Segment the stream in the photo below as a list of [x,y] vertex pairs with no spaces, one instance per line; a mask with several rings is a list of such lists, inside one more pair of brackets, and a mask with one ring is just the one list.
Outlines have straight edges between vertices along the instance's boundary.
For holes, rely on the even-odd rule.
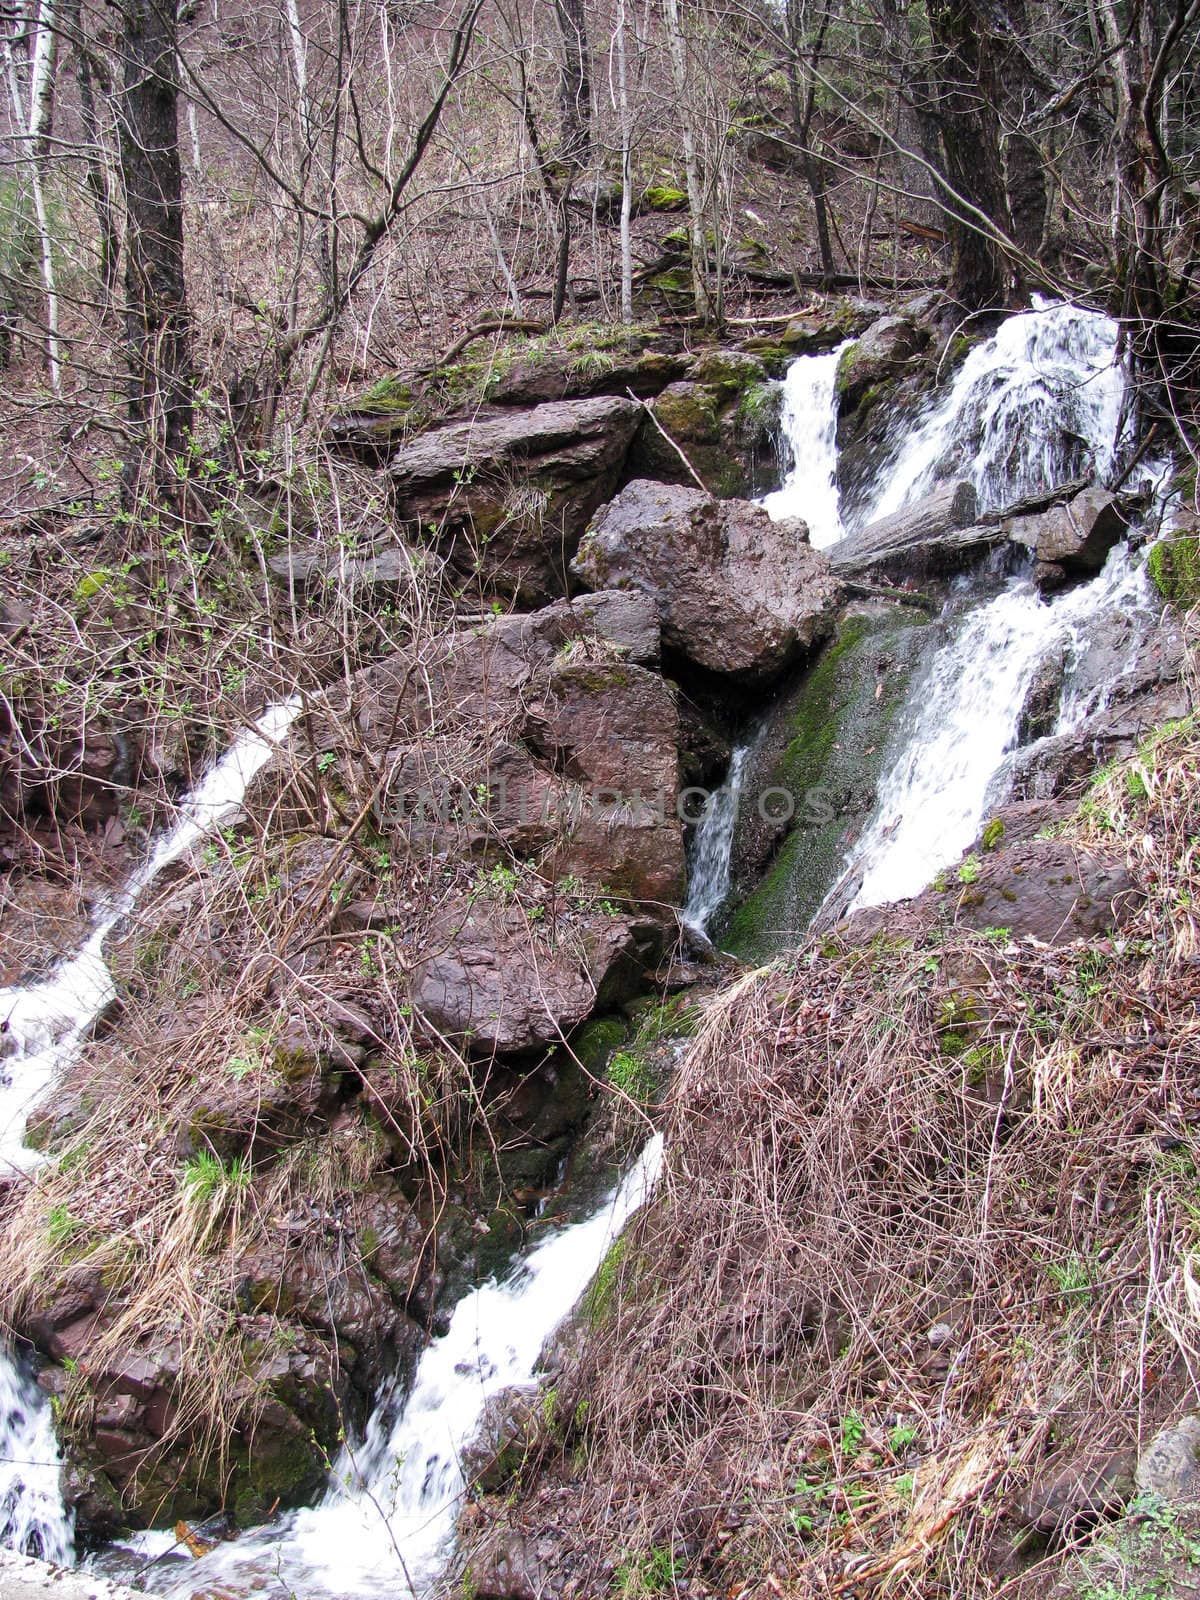
[[[428,1589],[445,1561],[465,1483],[460,1455],[476,1434],[488,1400],[504,1388],[531,1383],[544,1343],[575,1306],[622,1226],[651,1191],[663,1152],[656,1137],[590,1218],[545,1237],[502,1282],[480,1284],[457,1304],[447,1332],[426,1347],[408,1392],[386,1385],[362,1440],[335,1464],[324,1500],[193,1561],[173,1558],[174,1533],[140,1535],[130,1546],[145,1562],[143,1582],[168,1592],[257,1588],[275,1577],[309,1595],[381,1595]],[[1054,649],[1068,651],[1105,608],[1140,603],[1144,576],[1123,546],[1096,579],[1046,603],[1025,578],[978,599],[959,589],[926,665],[914,675],[874,814],[844,865],[857,887],[854,906],[879,905],[917,892],[971,843],[1015,737],[1022,705],[1038,664]],[[1042,306],[1007,319],[993,337],[976,345],[932,407],[896,439],[869,506],[867,521],[909,503],[946,475],[971,477],[986,508],[1088,473],[1102,477],[1115,460],[1126,399],[1115,323],[1072,307]],[[12,1049],[0,1067],[0,1158],[9,1170],[28,1170],[40,1158],[22,1145],[28,1111],[71,1061],[116,994],[101,947],[159,873],[237,809],[250,781],[286,734],[299,704],[273,707],[237,741],[181,807],[178,821],[96,922],[84,946],[42,983],[0,993]],[[65,1563],[72,1557],[72,1529],[58,1489],[60,1466],[48,1404],[12,1355],[0,1355],[0,1542]],[[816,546],[834,545],[844,534],[837,485],[835,377],[840,351],[795,360],[785,380],[783,423],[791,463],[782,487],[764,500],[772,517],[804,516]],[[725,784],[712,796],[693,840],[685,921],[703,932],[729,894],[731,851],[744,773],[760,729],[751,728],[735,751]],[[1059,722],[1081,714],[1067,694]]]
[[[1067,663],[1059,732],[1077,724],[1083,710],[1071,693],[1071,656],[1090,624],[1108,611],[1150,604],[1141,558],[1120,544],[1097,578],[1046,601],[1027,577],[1013,577],[993,597],[972,602],[976,578],[958,581],[942,622],[943,640],[911,684],[871,820],[851,849],[831,893],[842,896],[839,913],[884,904],[917,894],[972,843],[990,805],[998,802],[997,779],[1017,738],[1022,708],[1037,669],[1053,652],[1066,650]],[[1071,306],[1035,302],[1035,309],[1006,318],[994,335],[973,347],[941,397],[898,436],[857,521],[863,525],[914,503],[946,477],[973,482],[982,513],[1089,475],[1103,478],[1116,460],[1126,407],[1126,378],[1118,357],[1118,326],[1109,318]],[[787,375],[782,427],[791,463],[783,488],[762,501],[773,518],[803,514],[809,483],[817,510],[811,542],[826,547],[843,534],[837,496],[835,426],[819,410],[822,395],[832,408],[836,360],[824,355],[798,358]],[[750,730],[739,746],[726,783],[711,799],[691,844],[690,925],[706,932],[729,891],[731,853],[747,754],[766,722]]]

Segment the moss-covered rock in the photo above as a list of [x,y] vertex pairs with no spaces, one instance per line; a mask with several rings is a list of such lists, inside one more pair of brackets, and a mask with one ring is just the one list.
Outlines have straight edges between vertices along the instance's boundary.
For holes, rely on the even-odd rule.
[[775,429],[778,421],[781,390],[769,377],[764,363],[752,353],[718,349],[705,352],[692,363],[688,379],[665,388],[653,405],[654,422],[646,422],[631,453],[628,475],[690,485],[695,481],[681,457],[680,449],[709,490],[722,499],[763,493],[777,477]]
[[639,202],[638,210],[660,213],[672,213],[685,211],[688,207],[688,197],[685,191],[669,185],[650,185],[643,190]]
[[593,1018],[581,1028],[571,1042],[573,1051],[586,1072],[594,1076],[602,1074],[612,1054],[622,1046],[629,1037],[630,1025],[626,1017],[618,1015]]
[[718,941],[738,955],[757,961],[800,939],[837,874],[848,840],[870,814],[891,731],[926,641],[925,615],[909,607],[876,605],[854,609],[846,615],[832,644],[779,702],[748,772],[734,842],[734,908],[715,932]]
[[1147,558],[1147,566],[1154,584],[1164,599],[1183,610],[1200,603],[1200,537],[1190,529],[1190,523],[1187,530],[1181,528],[1161,540],[1152,547]]

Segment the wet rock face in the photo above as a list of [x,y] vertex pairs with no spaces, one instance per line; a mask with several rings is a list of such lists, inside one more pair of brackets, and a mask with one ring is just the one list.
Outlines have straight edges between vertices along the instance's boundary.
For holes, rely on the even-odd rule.
[[397,514],[431,539],[463,576],[479,575],[486,588],[530,604],[544,603],[567,590],[567,564],[591,515],[613,490],[643,411],[634,400],[613,396],[548,403],[529,410],[502,410],[432,430],[399,449],[387,465]]
[[691,364],[686,380],[671,384],[651,403],[649,417],[637,436],[628,461],[627,476],[695,487],[697,475],[708,490],[721,497],[747,496],[766,492],[777,480],[779,466],[775,436],[781,393],[779,385],[770,383],[765,365],[756,356],[744,352],[714,350],[704,353]]
[[1142,894],[1121,856],[1081,853],[1059,841],[1034,839],[998,851],[981,865],[978,879],[950,890],[954,923],[979,929],[1007,927],[1014,937],[1031,936],[1052,945],[1106,934],[1124,925],[1140,905]]
[[975,490],[968,481],[943,484],[920,500],[845,537],[828,552],[835,571],[845,575],[878,574],[898,579],[948,576],[975,564],[1004,537],[997,529],[974,526],[977,507]]
[[[855,913],[840,926],[847,937],[862,943],[895,927],[899,916],[907,931],[916,932],[943,922],[980,931],[1004,929],[1014,938],[1032,937],[1052,946],[1110,933],[1127,924],[1144,897],[1122,854],[1080,851],[1062,840],[1019,837],[1009,842],[1002,831],[992,849],[971,853],[959,868],[943,874],[933,886],[911,900]],[[991,824],[1004,823],[1004,811]]]
[[[360,1416],[364,1397],[352,1398],[347,1376],[338,1372],[321,1335],[290,1324],[285,1345],[278,1337],[279,1323],[266,1315],[253,1324],[260,1336],[247,1347],[257,1352],[249,1368],[232,1381],[223,1397],[226,1415],[241,1419],[222,1441],[206,1444],[181,1411],[178,1381],[184,1358],[178,1343],[110,1349],[106,1359],[95,1360],[96,1341],[108,1319],[103,1309],[76,1316],[77,1305],[61,1302],[49,1305],[32,1326],[57,1361],[86,1364],[91,1404],[85,1417],[73,1409],[63,1410],[63,1441],[72,1461],[64,1491],[76,1512],[79,1535],[93,1540],[112,1536],[130,1526],[147,1526],[168,1505],[176,1517],[202,1518],[228,1507],[245,1526],[263,1519],[274,1505],[300,1505],[319,1492],[327,1473],[327,1452],[336,1446],[341,1411]],[[38,1382],[69,1405],[70,1380],[61,1367],[49,1367]]]
[[873,323],[843,355],[839,363],[836,384],[840,414],[852,414],[873,387],[902,375],[930,344],[931,332],[908,316],[886,316]]
[[1051,701],[1044,692],[1028,709],[1022,736],[1034,740],[1015,754],[1009,770],[1013,800],[1040,800],[1079,794],[1099,765],[1132,753],[1155,725],[1187,715],[1193,703],[1185,671],[1187,654],[1178,622],[1169,615],[1135,606],[1094,620],[1070,663],[1068,691],[1083,715],[1071,732],[1055,734],[1064,663],[1058,662],[1058,684],[1035,683],[1035,691],[1056,688]]
[[831,633],[842,592],[825,557],[808,545],[805,524],[793,519],[774,523],[763,508],[741,501],[714,501],[699,490],[638,480],[628,486],[596,516],[582,543],[572,571],[591,588],[642,589],[654,596],[662,622],[664,645],[688,662],[742,686],[765,684]]
[[894,720],[903,706],[913,671],[929,639],[925,613],[881,602],[848,606],[833,640],[797,682],[781,694],[767,722],[763,740],[748,764],[733,845],[733,907],[714,933],[719,944],[748,959],[761,959],[799,940],[833,880],[850,843],[871,814]]
[[1038,513],[1014,517],[1001,523],[1001,531],[1012,541],[1030,551],[1036,560],[1035,575],[1043,588],[1055,588],[1072,579],[1095,575],[1100,571],[1110,551],[1128,531],[1130,519],[1127,507],[1113,494],[1098,488],[1087,488],[1068,501]]

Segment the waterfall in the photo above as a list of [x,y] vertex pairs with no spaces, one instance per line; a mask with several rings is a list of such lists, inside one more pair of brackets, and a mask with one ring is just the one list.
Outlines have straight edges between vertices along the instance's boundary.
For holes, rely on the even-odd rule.
[[[1054,652],[1077,643],[1088,623],[1139,598],[1145,574],[1122,545],[1112,552],[1100,577],[1046,603],[1028,580],[1015,581],[993,600],[969,612],[910,692],[903,749],[880,789],[875,815],[851,857],[852,870],[863,877],[849,910],[890,903],[920,893],[942,869],[957,860],[977,836],[998,770],[1016,741],[1020,716],[1037,667]],[[1066,698],[1059,726],[1071,726],[1076,715]]]
[[708,922],[729,894],[732,848],[738,815],[743,775],[747,761],[756,741],[751,740],[738,745],[733,752],[724,784],[711,793],[697,827],[690,854],[688,892],[686,902],[680,914],[684,924],[700,933],[706,933]]
[[792,362],[785,377],[780,429],[791,461],[781,489],[765,496],[761,502],[774,520],[799,516],[809,525],[811,545],[823,549],[839,541],[846,534],[840,518],[836,444],[837,413],[835,383],[840,356],[852,341],[847,341],[830,353],[800,357]]
[[[117,995],[102,949],[114,926],[133,909],[139,896],[169,864],[180,858],[205,832],[234,816],[250,783],[276,749],[301,708],[298,698],[270,708],[240,736],[182,803],[177,820],[117,896],[99,915],[83,947],[40,983],[0,990],[0,1012],[11,1049],[0,1065],[0,1173],[27,1171],[43,1159],[22,1144],[29,1112],[75,1056],[95,1023]],[[22,1551],[39,1552],[54,1560],[66,1560],[72,1545],[71,1525],[57,1489],[60,1465],[48,1405],[38,1389],[23,1378],[0,1345],[0,1544]]]
[[981,511],[1003,507],[1022,497],[1085,476],[1102,481],[1112,472],[1125,400],[1125,373],[1118,359],[1119,325],[1104,316],[1073,306],[1035,301],[1033,310],[1008,317],[992,337],[971,349],[944,396],[905,437],[879,477],[879,490],[862,520],[867,523],[894,512],[925,494],[941,478],[965,478],[974,483]]
[[72,1558],[73,1528],[63,1505],[60,1488],[61,1465],[50,1407],[37,1387],[0,1350],[0,1545],[62,1565]]
[[[553,1233],[519,1262],[505,1282],[492,1280],[469,1292],[456,1306],[447,1333],[431,1342],[418,1363],[411,1391],[401,1406],[389,1390],[381,1397],[360,1446],[345,1449],[333,1469],[324,1501],[275,1525],[256,1530],[180,1570],[164,1563],[146,1572],[148,1580],[168,1593],[229,1592],[232,1582],[252,1590],[274,1579],[305,1595],[390,1597],[404,1591],[420,1594],[432,1585],[446,1559],[467,1485],[462,1465],[462,1452],[477,1437],[489,1399],[513,1387],[533,1387],[539,1358],[547,1339],[575,1307],[626,1222],[651,1194],[662,1161],[662,1136],[653,1137],[620,1184],[588,1219]],[[174,1545],[174,1534],[153,1534],[133,1542],[144,1553],[160,1552]]]
[[[906,741],[881,788],[874,817],[849,857],[847,878],[862,877],[851,910],[914,896],[969,846],[976,835],[1005,757],[1015,744],[1023,705],[1038,667],[1053,651],[1078,645],[1087,626],[1103,613],[1140,602],[1144,579],[1125,546],[1114,549],[1100,576],[1046,603],[1027,579],[1011,582],[1001,594],[967,614],[911,690],[902,722]],[[1125,401],[1125,374],[1117,358],[1118,325],[1101,315],[1058,304],[1014,316],[967,357],[945,400],[926,416],[902,446],[871,516],[884,515],[919,497],[939,476],[965,475],[973,480],[983,506],[1009,504],[1027,493],[1051,489],[1085,470],[1102,477],[1114,464]],[[1064,727],[1076,724],[1088,710],[1067,693],[1060,719]]]

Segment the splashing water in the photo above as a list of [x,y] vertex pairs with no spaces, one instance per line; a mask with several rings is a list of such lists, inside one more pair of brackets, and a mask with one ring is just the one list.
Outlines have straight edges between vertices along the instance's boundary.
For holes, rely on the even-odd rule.
[[[531,1387],[543,1345],[578,1302],[621,1229],[652,1192],[662,1160],[662,1136],[654,1136],[624,1179],[589,1219],[554,1233],[522,1260],[504,1283],[489,1281],[466,1295],[456,1307],[447,1332],[428,1346],[417,1367],[411,1392],[396,1416],[394,1394],[384,1393],[358,1449],[345,1451],[334,1467],[325,1499],[314,1508],[297,1512],[285,1523],[257,1530],[189,1565],[181,1579],[178,1567],[149,1569],[147,1580],[171,1594],[261,1586],[266,1578],[279,1578],[304,1595],[391,1597],[407,1590],[419,1595],[432,1584],[447,1556],[466,1485],[461,1453],[477,1436],[489,1398],[516,1386]],[[174,1537],[158,1535],[140,1545],[150,1551]]]
[[[0,1064],[0,1173],[27,1171],[44,1158],[22,1144],[28,1117],[36,1103],[72,1061],[92,1028],[117,995],[102,950],[114,926],[133,909],[139,896],[167,866],[182,856],[204,833],[236,814],[250,782],[278,747],[302,705],[295,699],[270,708],[240,736],[181,805],[178,820],[97,920],[84,946],[41,983],[0,990],[0,1018],[5,1024],[10,1053]],[[0,1345],[0,1545],[62,1562],[70,1557],[73,1531],[58,1488],[60,1462],[48,1405],[38,1389],[24,1379]]]
[[680,914],[682,923],[700,933],[706,933],[708,923],[727,897],[730,889],[732,846],[739,810],[743,777],[746,763],[756,741],[752,740],[734,748],[724,784],[710,795],[697,827],[691,852],[687,900]]
[[71,1559],[73,1543],[72,1524],[64,1509],[59,1484],[61,1464],[49,1405],[34,1384],[0,1350],[0,1545],[62,1565]]
[[[1125,545],[1113,551],[1102,573],[1093,581],[1045,603],[1028,580],[1013,581],[998,597],[969,613],[910,694],[905,746],[881,787],[874,819],[852,855],[852,867],[863,876],[850,910],[885,904],[920,893],[941,869],[956,861],[975,839],[1004,757],[1015,745],[1022,711],[1038,666],[1055,652],[1075,648],[1099,616],[1140,601],[1145,576]],[[1077,714],[1065,700],[1060,722]]]
[[1118,324],[1104,316],[1065,304],[1049,305],[1035,300],[1035,309],[1009,317],[992,337],[971,349],[944,397],[905,438],[881,477],[881,487],[862,521],[872,522],[922,497],[941,479],[966,479],[974,483],[981,511],[996,509],[1085,475],[1103,481],[1114,467],[1125,400],[1126,376],[1118,357]]
[[785,376],[781,431],[792,461],[781,488],[761,500],[773,520],[799,516],[808,524],[812,546],[825,549],[846,535],[841,521],[837,477],[835,378],[840,356],[852,341],[847,341],[830,353],[800,357],[791,363]]

